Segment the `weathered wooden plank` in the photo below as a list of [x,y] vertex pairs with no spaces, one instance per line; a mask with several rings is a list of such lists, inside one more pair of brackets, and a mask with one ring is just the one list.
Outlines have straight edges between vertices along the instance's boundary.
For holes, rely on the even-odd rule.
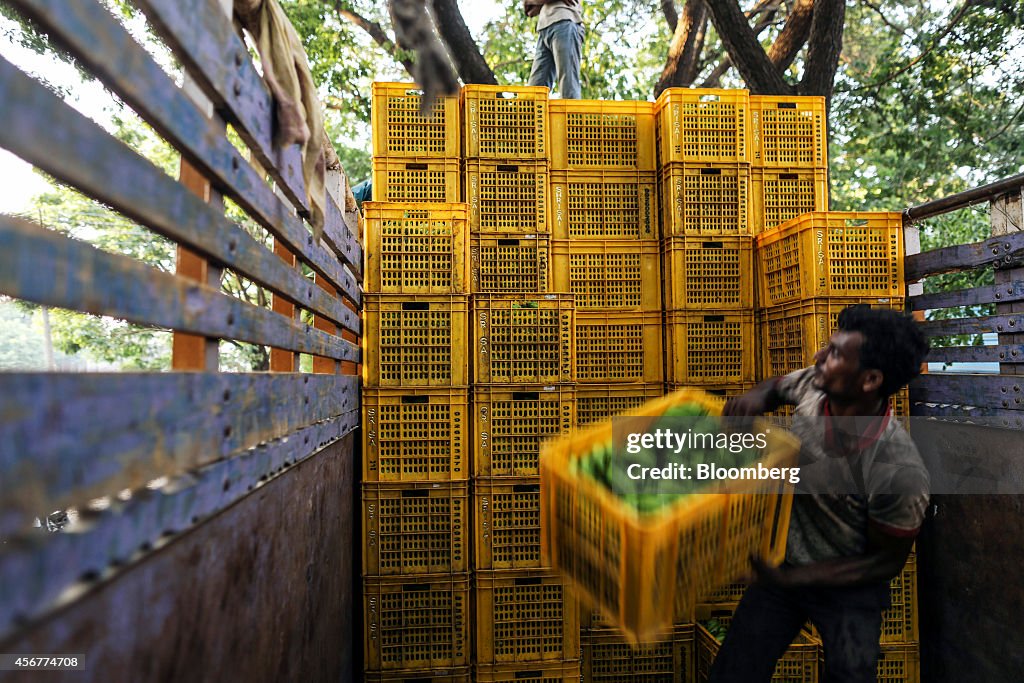
[[915,403],[915,394],[911,391],[910,413],[912,417],[936,417],[947,418],[951,421],[960,421],[1004,428],[1024,429],[1024,411],[999,409],[1000,408],[984,408],[950,405],[937,405],[925,403]]
[[[173,476],[296,432],[297,430],[358,408],[358,378],[351,376],[264,373],[228,374],[183,372],[92,374],[0,373],[0,491],[0,537],[25,526],[25,513],[42,514],[60,505],[80,503],[91,497],[115,493],[125,488],[134,489],[159,476]],[[303,445],[303,437],[293,443]]]
[[154,30],[160,35],[221,114],[237,131],[259,160],[300,210],[307,214],[309,210],[297,147],[285,152],[276,148],[273,138],[274,105],[272,97],[255,68],[244,43],[236,33],[231,21],[216,5],[215,0],[136,0],[136,4],[146,15]]
[[908,297],[908,301],[912,310],[925,310],[964,306],[972,306],[993,303],[1024,301],[1024,281],[1018,280],[1003,284],[951,291],[926,294]]
[[[98,513],[85,513],[80,523],[54,535],[37,530],[0,546],[0,641],[10,634],[22,620],[39,618],[55,607],[64,592],[82,582],[91,583],[115,567],[135,559],[140,550],[145,553],[243,498],[284,472],[347,435],[358,426],[358,410],[354,410],[305,428],[284,438],[261,445],[234,458],[215,463],[172,481],[162,489],[137,491],[128,501],[113,500],[110,508]],[[304,501],[294,500],[293,504],[305,509]],[[345,491],[335,491],[337,496],[344,497]]]
[[336,254],[344,260],[347,266],[352,272],[361,277],[362,271],[362,248],[357,238],[356,233],[349,228],[340,209],[331,195],[327,192],[324,210],[324,240]]
[[954,362],[958,363],[985,362],[997,362],[1007,364],[1015,364],[1024,363],[1024,344],[1019,345],[968,346],[956,347],[933,347],[926,358],[926,362]]
[[928,337],[967,334],[998,333],[1013,333],[1024,330],[1024,314],[1011,314],[1007,315],[979,316],[978,317],[928,321],[919,323],[920,328]]
[[912,282],[927,276],[973,269],[983,266],[1009,267],[1024,262],[1024,233],[1014,234],[991,238],[982,242],[943,248],[905,257],[904,267],[906,282]]
[[983,408],[997,408],[1009,410],[1024,410],[1024,376],[939,373],[928,373],[918,377],[910,383],[911,400],[929,403],[972,406]]
[[[359,303],[359,289],[353,277],[322,244],[314,242],[308,229],[274,193],[257,172],[230,143],[213,122],[166,74],[155,61],[124,29],[107,9],[94,0],[67,3],[62,0],[12,0],[12,5],[47,31],[48,36],[71,54],[136,111],[223,192],[229,195],[258,222],[293,251],[299,253],[311,268]],[[361,263],[360,247],[357,242],[352,245],[354,262]]]
[[128,147],[105,132],[102,128],[69,107],[43,86],[0,58],[0,138],[0,145],[64,182],[109,205],[133,220],[154,230],[286,297],[302,307],[320,314],[344,326],[346,319],[351,325],[351,315],[338,299],[330,297],[301,274],[289,268],[246,232],[209,207]]
[[172,329],[213,338],[233,339],[347,360],[358,358],[359,348],[343,339],[186,279],[156,270],[129,257],[109,253],[26,221],[9,216],[0,216],[0,293],[42,304],[120,318],[136,323]]

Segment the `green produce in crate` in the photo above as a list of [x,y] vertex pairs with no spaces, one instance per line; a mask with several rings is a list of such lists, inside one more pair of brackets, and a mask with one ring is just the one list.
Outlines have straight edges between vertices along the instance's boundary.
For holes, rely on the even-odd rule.
[[[729,468],[749,465],[757,460],[758,450],[745,449],[735,452],[702,441],[699,447],[685,447],[680,450],[665,443],[661,448],[640,447],[635,453],[616,451],[613,442],[609,440],[594,447],[591,451],[572,461],[570,472],[578,476],[586,476],[598,482],[641,515],[655,514],[667,508],[684,496],[695,493],[714,482],[700,481],[695,475],[695,466],[700,463],[713,463],[717,466]],[[677,432],[684,430],[694,434],[722,435],[722,427],[717,416],[709,415],[704,407],[697,403],[684,403],[672,407],[645,427],[648,434],[673,428]],[[678,472],[679,465],[689,468],[689,477],[673,476],[662,478],[631,476],[629,472],[658,471]],[[685,428],[678,423],[661,424],[662,418],[694,418],[685,422]]]
[[724,640],[728,627],[716,618],[712,618],[704,622],[701,623],[709,633],[720,643]]

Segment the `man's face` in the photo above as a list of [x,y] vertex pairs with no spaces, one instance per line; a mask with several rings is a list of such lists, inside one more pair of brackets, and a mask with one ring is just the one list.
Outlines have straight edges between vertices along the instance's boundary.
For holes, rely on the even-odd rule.
[[854,400],[864,395],[864,374],[860,368],[860,350],[865,337],[859,332],[837,331],[832,336],[828,345],[817,352],[814,357],[815,363],[815,373],[813,385],[831,397],[849,400]]

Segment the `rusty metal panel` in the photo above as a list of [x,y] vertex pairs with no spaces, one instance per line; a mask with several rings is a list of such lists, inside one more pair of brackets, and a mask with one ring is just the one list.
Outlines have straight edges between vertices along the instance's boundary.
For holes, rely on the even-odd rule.
[[18,675],[0,672],[0,681],[66,680],[135,683],[142,681],[244,681],[248,683],[294,681],[355,681],[354,548],[355,435],[351,434],[266,484],[189,533],[176,538],[104,582],[58,612],[0,642],[0,651],[7,653],[84,653],[88,664],[85,672]]

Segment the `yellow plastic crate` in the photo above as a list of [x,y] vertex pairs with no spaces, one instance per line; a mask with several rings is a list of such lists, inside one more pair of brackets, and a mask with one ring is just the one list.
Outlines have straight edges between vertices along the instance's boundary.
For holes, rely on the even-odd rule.
[[799,216],[756,237],[760,304],[765,307],[817,297],[852,297],[881,298],[906,296],[903,265],[904,253],[901,213],[896,212],[816,212]]
[[405,576],[435,573],[458,573],[468,571],[469,497],[468,483],[426,483],[362,484],[363,521],[363,576]]
[[828,190],[825,171],[809,169],[774,169],[751,168],[752,222],[752,234],[756,235],[800,215],[815,211],[824,211],[828,209]]
[[684,385],[717,385],[753,381],[756,373],[754,318],[753,311],[706,310],[694,312],[687,311],[666,313],[666,348],[669,382]]
[[480,384],[550,384],[569,383],[575,381],[573,353],[574,331],[574,308],[571,294],[473,294],[473,340],[474,382]]
[[474,236],[471,240],[470,255],[472,293],[547,292],[549,288],[550,266],[550,238],[545,235],[510,235],[506,236]]
[[393,204],[378,202],[365,202],[363,206],[366,228],[365,292],[397,294],[469,294],[469,262],[467,256],[469,245],[468,204]]
[[576,413],[575,388],[571,385],[523,386],[516,387],[477,385],[473,391],[474,433],[473,470],[474,477],[539,477],[539,451],[541,442],[550,437],[568,433],[575,427]]
[[654,103],[638,101],[567,100],[562,99],[549,101],[549,119],[551,135],[551,169],[556,170],[571,170],[596,169],[650,171],[656,170]]
[[746,164],[674,164],[663,167],[659,177],[662,224],[662,232],[665,237],[681,236],[751,235],[750,217],[750,170]]
[[473,496],[474,504],[474,571],[493,570],[538,569],[542,567],[540,547],[540,486],[538,477],[507,479],[479,478],[474,480]]
[[[803,630],[779,659],[771,680],[775,683],[818,683],[823,667],[822,645],[819,639]],[[698,623],[696,627],[696,683],[704,683],[708,680],[712,664],[722,645],[707,630],[702,624]],[[701,620],[713,617],[728,625],[735,607],[724,605],[700,615]]]
[[410,683],[414,682],[431,683],[472,683],[472,678],[468,666],[455,669],[441,670],[377,672],[365,672],[364,677],[365,683]]
[[877,670],[877,683],[920,683],[920,657],[919,646],[916,642],[912,644],[882,644]]
[[469,611],[470,599],[468,574],[444,575],[435,574],[416,577],[363,579],[363,629],[364,663],[367,670],[378,671],[428,669],[446,669],[470,665]]
[[666,639],[652,644],[635,647],[613,629],[593,630],[583,635],[581,667],[584,680],[593,683],[692,683],[694,672],[694,625],[688,624],[676,626]]
[[658,241],[608,240],[554,240],[552,251],[552,290],[573,293],[577,311],[584,312],[593,310],[612,309],[624,311],[657,311],[661,309],[661,280]]
[[373,82],[371,90],[372,154],[378,157],[433,157],[458,159],[460,155],[460,102],[457,96],[440,97],[435,100],[430,118],[425,118],[419,113],[423,91],[414,83]]
[[542,570],[523,570],[519,571],[479,571],[474,574],[476,593],[476,653],[478,666],[518,663],[558,662],[578,659],[580,652],[579,610],[573,591],[553,572]]
[[378,202],[431,203],[455,203],[460,201],[460,163],[458,159],[373,157],[372,161],[373,187],[373,199]]
[[550,175],[551,227],[555,239],[626,239],[649,240],[658,238],[658,203],[655,173],[612,171],[552,171]]
[[657,126],[659,164],[663,165],[675,162],[749,162],[747,129],[749,124],[749,99],[747,90],[697,89],[690,88],[668,88],[661,94],[654,106]]
[[839,313],[848,306],[868,302],[871,306],[903,311],[903,298],[882,299],[816,298],[799,303],[787,304],[766,309],[761,313],[761,373],[764,378],[777,377],[814,364],[813,355],[826,345],[835,329]]
[[881,643],[904,643],[919,641],[917,586],[917,563],[916,554],[911,553],[901,571],[890,583],[890,608],[883,613],[881,636]]
[[468,338],[468,295],[380,295],[364,295],[363,373],[365,387],[462,387],[469,385],[468,356],[465,352]]
[[652,399],[662,396],[665,392],[663,384],[582,384],[577,386],[576,397],[576,427],[583,427],[604,421],[616,415],[628,414]]
[[[735,483],[725,482],[713,493],[683,497],[663,514],[643,518],[595,480],[570,474],[570,462],[590,452],[596,446],[612,439],[612,423],[607,422],[545,445],[541,455],[541,524],[544,559],[570,579],[580,599],[597,607],[611,620],[631,643],[653,641],[672,624],[676,615],[691,613],[695,595],[713,589],[716,583],[730,583],[749,571],[749,554],[756,552],[774,562],[783,558],[792,498],[790,486],[782,481],[763,481],[757,492],[751,493],[748,481],[741,494]],[[652,401],[634,413],[640,416],[659,416],[672,406],[693,401],[702,404],[713,414],[720,414],[723,401],[694,390],[686,390]],[[768,451],[761,461],[766,467],[795,465],[799,442],[782,430],[767,432]]]
[[580,683],[580,663],[576,661],[565,661],[560,663],[542,664],[534,663],[494,665],[482,665],[477,667],[475,673],[475,680],[480,683]]
[[656,383],[664,381],[661,311],[633,313],[611,312],[581,312],[576,315],[575,363],[577,381],[582,384],[637,383]]
[[547,133],[548,119],[548,89],[544,87],[475,85],[464,85],[461,95],[463,112],[463,152],[466,159],[529,160],[546,161],[548,157]]
[[362,395],[363,480],[367,482],[394,482],[468,480],[470,471],[469,454],[469,393],[467,388],[376,389],[364,387]]
[[810,96],[785,96],[751,95],[749,99],[750,106],[752,162],[755,166],[797,168],[827,168],[826,110],[824,97]]
[[672,238],[662,242],[663,284],[666,310],[738,309],[751,310],[754,304],[754,270],[752,237],[744,236],[713,237],[698,237]]
[[533,234],[550,232],[547,206],[548,172],[546,163],[506,162],[467,160],[465,164],[465,195],[470,207],[470,224],[472,233],[498,233]]

